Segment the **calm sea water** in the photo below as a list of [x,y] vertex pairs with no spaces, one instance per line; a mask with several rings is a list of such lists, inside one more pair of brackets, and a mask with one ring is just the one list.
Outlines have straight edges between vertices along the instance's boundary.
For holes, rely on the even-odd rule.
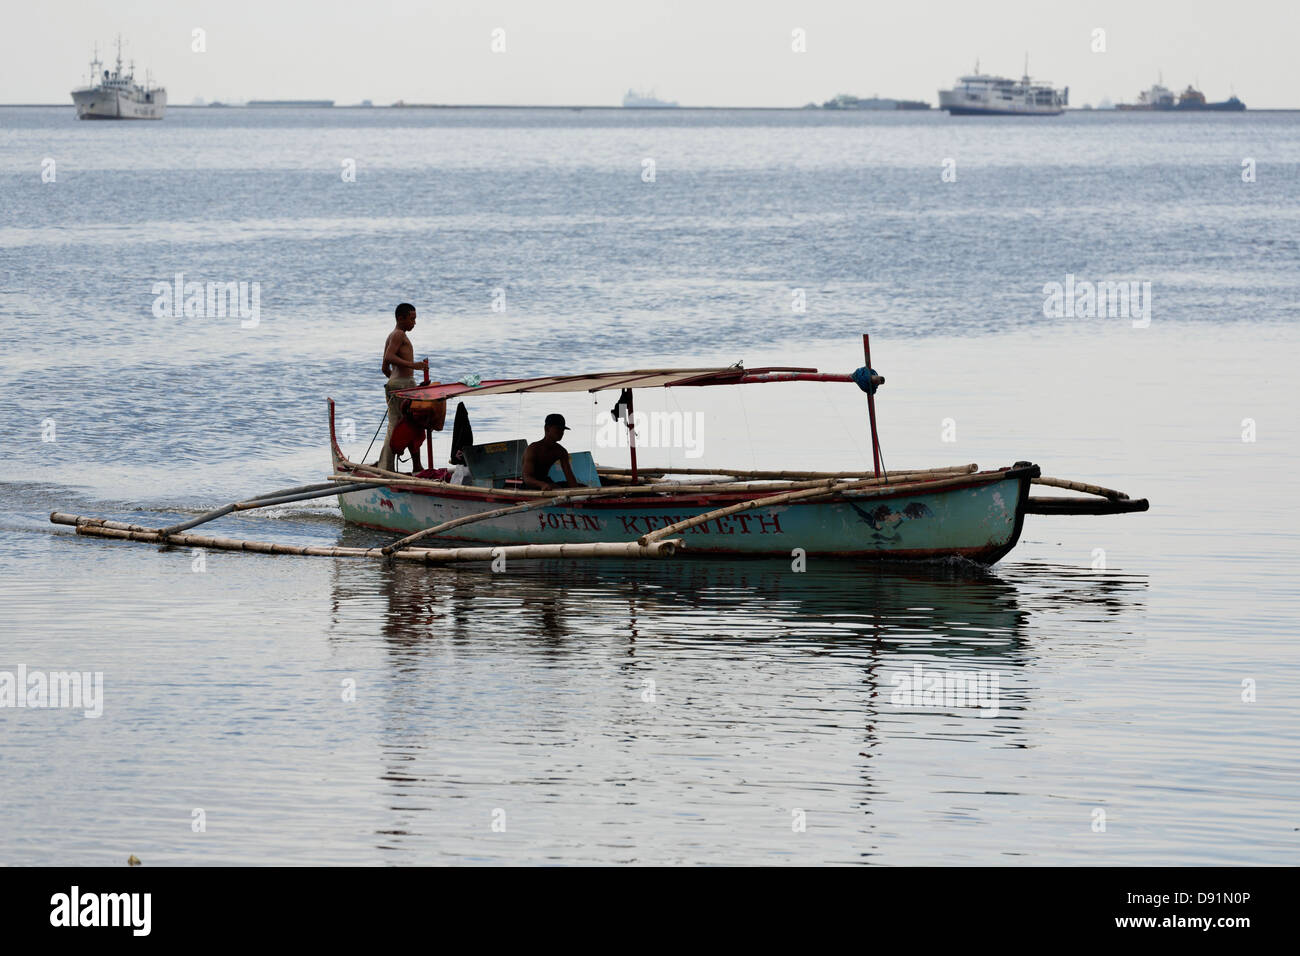
[[[103,712],[0,708],[0,863],[278,863],[1295,863],[1300,842],[1295,477],[1300,472],[1294,363],[1300,341],[1300,114],[1135,117],[1092,112],[1039,121],[777,112],[172,110],[163,123],[86,124],[64,109],[0,109],[0,405],[6,410],[0,483],[0,670],[103,672]],[[398,300],[420,308],[413,339],[439,379],[733,362],[856,368],[864,330],[888,382],[877,403],[887,465],[1038,462],[1046,473],[1115,486],[1153,501],[1147,515],[1029,518],[1020,546],[993,569],[770,562],[516,563],[505,572],[170,550],[76,538],[46,521],[54,508],[156,524],[255,492],[319,480],[328,472],[324,397],[336,398],[359,457],[382,414],[378,353]],[[703,414],[700,466],[860,468],[869,449],[861,394],[832,384],[646,393],[638,408]],[[214,523],[213,533],[291,542],[370,544],[385,537],[345,526],[329,502],[310,502]],[[552,409],[571,416],[574,449],[593,447],[604,396],[475,405],[477,436],[529,438]],[[1045,318],[1043,286],[1067,280],[1151,282],[1151,318]],[[259,283],[258,318],[155,316],[155,285],[188,280]],[[894,691],[919,666],[926,675],[997,678],[996,706],[898,706]],[[685,449],[658,449],[657,463],[684,463]]]

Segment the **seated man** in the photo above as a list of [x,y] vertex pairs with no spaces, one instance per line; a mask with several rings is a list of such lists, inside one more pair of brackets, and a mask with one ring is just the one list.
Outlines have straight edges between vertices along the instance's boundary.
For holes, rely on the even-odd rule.
[[[547,490],[563,487],[586,487],[576,480],[571,468],[569,454],[558,442],[568,428],[562,415],[550,413],[544,421],[544,438],[527,446],[522,459],[523,480],[526,487]],[[566,479],[563,483],[553,482],[549,477],[550,469],[558,460]]]

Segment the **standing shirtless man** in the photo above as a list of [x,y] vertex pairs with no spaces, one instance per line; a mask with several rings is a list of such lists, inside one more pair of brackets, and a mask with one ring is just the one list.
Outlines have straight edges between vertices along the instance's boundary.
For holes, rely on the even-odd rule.
[[379,467],[392,471],[395,463],[391,445],[392,432],[401,418],[400,401],[393,392],[415,386],[414,371],[428,372],[428,359],[416,363],[413,358],[413,347],[406,333],[415,328],[417,312],[414,306],[408,303],[400,303],[395,310],[396,326],[387,338],[383,358],[382,371],[388,378],[385,389],[388,411],[387,433],[379,461]]

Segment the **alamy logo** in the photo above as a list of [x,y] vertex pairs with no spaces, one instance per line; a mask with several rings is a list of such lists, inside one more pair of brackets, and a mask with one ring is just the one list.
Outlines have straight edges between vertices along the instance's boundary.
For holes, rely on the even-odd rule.
[[[704,413],[664,412],[655,411],[650,413],[634,412],[629,416],[636,433],[637,448],[683,449],[687,459],[700,458],[703,454]],[[626,421],[616,419],[607,410],[595,416],[597,429],[595,443],[598,448],[627,448],[630,443]]]
[[1144,328],[1150,325],[1152,302],[1152,283],[1148,281],[1076,281],[1074,274],[1067,274],[1064,283],[1053,281],[1043,285],[1043,316],[1049,318],[1132,318],[1134,328]]
[[77,885],[73,885],[69,893],[56,893],[51,898],[50,925],[56,927],[131,927],[135,936],[148,936],[151,930],[151,893],[88,893],[83,895]]
[[103,672],[50,671],[28,671],[26,665],[19,665],[16,672],[0,671],[0,708],[62,708],[83,709],[85,718],[95,718],[103,715]]
[[896,686],[891,695],[891,704],[896,708],[938,708],[969,707],[980,708],[980,717],[996,717],[999,711],[999,676],[998,672],[954,673],[942,670],[925,670],[918,662],[909,673],[905,672],[893,675],[891,682]]
[[185,281],[184,272],[177,272],[172,283],[156,281],[150,290],[155,297],[152,310],[156,318],[204,317],[209,318],[240,317],[240,328],[253,329],[260,323],[260,281],[201,282]]

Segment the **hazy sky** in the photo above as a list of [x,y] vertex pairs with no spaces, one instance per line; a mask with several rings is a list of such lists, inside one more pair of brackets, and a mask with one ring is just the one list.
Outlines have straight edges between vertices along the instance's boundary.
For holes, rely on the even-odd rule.
[[[1133,99],[1162,72],[1165,84],[1178,90],[1195,81],[1210,100],[1227,98],[1231,87],[1251,107],[1300,107],[1300,69],[1294,47],[1300,36],[1300,5],[1294,0],[1058,3],[981,0],[920,2],[675,0],[480,0],[377,0],[224,0],[210,3],[185,0],[72,1],[55,4],[6,4],[0,47],[0,102],[70,103],[69,91],[84,80],[93,42],[108,44],[119,31],[127,38],[141,78],[147,65],[177,105],[194,99],[329,98],[346,105],[360,100],[497,104],[617,104],[628,87],[649,88],[684,105],[797,106],[844,92],[928,100],[980,60],[982,71],[1018,76],[1027,50],[1032,74],[1071,88],[1071,105]],[[792,30],[806,30],[806,53],[792,52]],[[192,52],[194,28],[206,30],[206,52]],[[505,30],[505,53],[492,53],[492,30]],[[1105,30],[1105,53],[1091,51],[1097,28]]]

